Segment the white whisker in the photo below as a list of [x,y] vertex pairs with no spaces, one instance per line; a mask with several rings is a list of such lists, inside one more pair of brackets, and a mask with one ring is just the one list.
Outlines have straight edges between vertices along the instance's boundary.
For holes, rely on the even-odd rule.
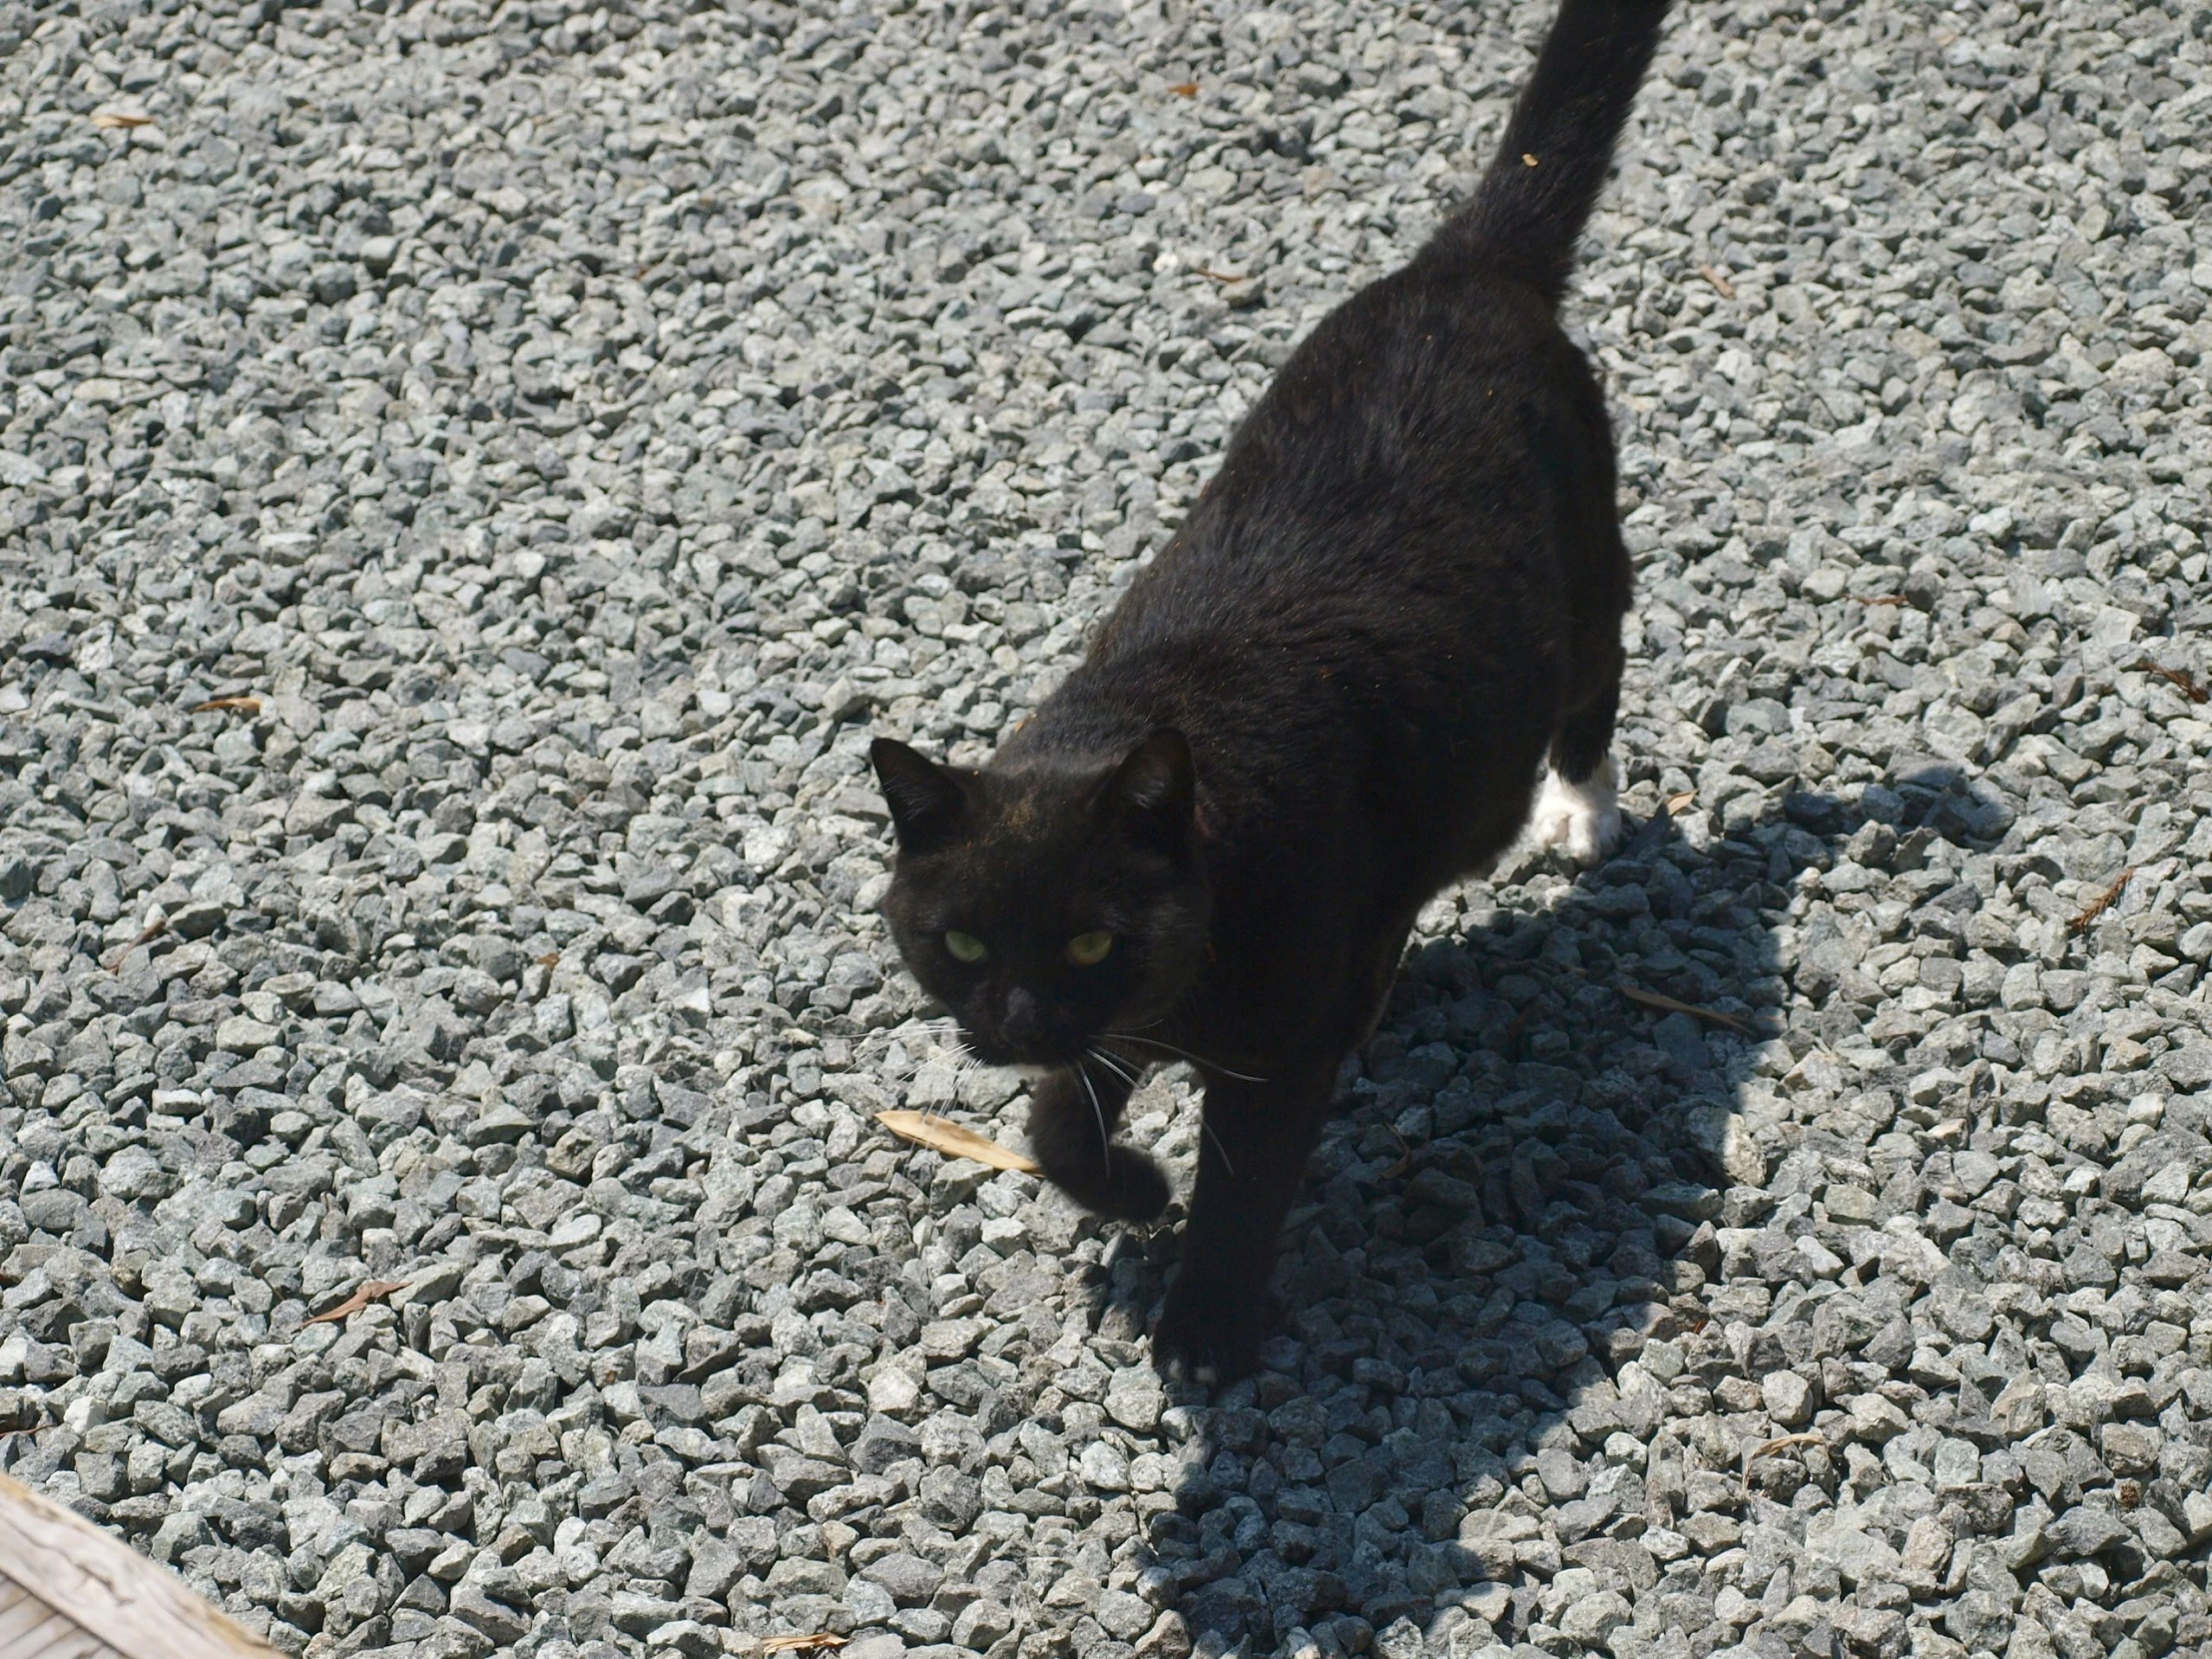
[[873,1046],[885,1045],[919,1035],[939,1036],[957,1028],[957,1021],[948,1017],[939,1019],[907,1021],[866,1033],[858,1046],[863,1049]]
[[1087,1053],[1104,1065],[1113,1073],[1135,1087],[1140,1081],[1140,1073],[1130,1062],[1093,1043],[1087,1046]]
[[855,1060],[880,1066],[886,1074],[895,1078],[909,1076],[928,1060],[958,1051],[954,1022],[946,1021],[922,1025],[908,1024],[873,1033],[854,1049]]
[[1111,1162],[1110,1137],[1099,1096],[1083,1062],[1079,1059],[1076,1063],[1076,1072],[1083,1085],[1093,1107],[1101,1139],[1102,1163],[1110,1168]]
[[1237,1071],[1165,1041],[1140,1035],[1134,1031],[1114,1030],[1105,1034],[1155,1047],[1229,1078],[1255,1084],[1265,1084],[1266,1079]]
[[1225,1167],[1226,1172],[1233,1178],[1235,1177],[1234,1165],[1220,1136],[1206,1120],[1201,1108],[1200,1121],[1201,1128],[1205,1135],[1210,1138]]

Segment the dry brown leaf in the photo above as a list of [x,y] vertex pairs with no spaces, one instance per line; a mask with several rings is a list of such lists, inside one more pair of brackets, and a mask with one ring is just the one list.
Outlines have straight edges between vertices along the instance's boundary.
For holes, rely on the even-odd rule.
[[765,1638],[760,1645],[763,1654],[832,1650],[846,1645],[847,1638],[825,1632],[819,1632],[801,1635],[782,1635]]
[[2108,885],[2093,897],[2070,921],[2069,930],[2077,934],[2084,931],[2118,900],[2138,866],[2125,866]]
[[965,1158],[993,1168],[1027,1174],[1040,1174],[1040,1166],[1028,1156],[1005,1147],[962,1126],[927,1113],[909,1109],[898,1109],[877,1113],[878,1120],[895,1135],[946,1156]]
[[109,957],[107,968],[112,972],[131,951],[160,937],[167,929],[168,921],[164,918],[151,922],[129,941]]
[[1696,803],[1695,791],[1691,790],[1679,792],[1668,797],[1663,804],[1665,811],[1671,816],[1678,816]]
[[1743,1460],[1742,1477],[1748,1491],[1751,1468],[1756,1461],[1779,1451],[1800,1446],[1820,1445],[1825,1447],[1829,1441],[1820,1433],[1802,1432],[1779,1436],[1748,1449]]
[[534,959],[536,964],[550,971],[558,965],[561,959],[560,954],[557,950],[548,952]]
[[1736,289],[1726,274],[1715,266],[1709,264],[1700,266],[1700,273],[1724,298],[1732,299],[1736,297]]
[[1740,1017],[1721,1011],[1684,1002],[1661,993],[1622,980],[1617,987],[1625,998],[1641,1005],[1667,1012],[1679,1012],[1740,1034],[1749,1034],[1749,1028]]
[[1395,1180],[1409,1172],[1413,1149],[1402,1134],[1393,1126],[1386,1126],[1401,1155],[1384,1173],[1384,1179]]
[[2168,681],[2194,704],[2202,705],[2212,700],[2212,694],[2186,670],[2166,667],[2144,658],[2130,665],[2129,671],[2148,673]]
[[1167,90],[1175,96],[1188,99],[1194,98],[1199,94],[1200,88],[1199,84],[1195,82],[1170,84]]
[[372,1302],[389,1296],[407,1288],[407,1282],[389,1282],[368,1281],[335,1307],[302,1322],[306,1325],[341,1322],[366,1308]]
[[154,118],[143,114],[107,111],[94,114],[91,119],[96,127],[109,130],[129,130],[155,125]]
[[188,712],[194,714],[229,711],[236,711],[257,716],[262,710],[262,701],[256,696],[231,696],[209,700],[192,707]]
[[1904,607],[1908,602],[1902,595],[1879,595],[1865,598],[1862,602],[1869,607]]

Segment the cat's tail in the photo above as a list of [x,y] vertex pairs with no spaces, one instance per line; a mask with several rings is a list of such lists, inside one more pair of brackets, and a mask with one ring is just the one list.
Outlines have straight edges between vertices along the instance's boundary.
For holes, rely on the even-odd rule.
[[1564,292],[1577,243],[1604,184],[1616,141],[1653,55],[1669,0],[1564,0],[1509,122],[1499,150],[1472,198],[1449,218],[1431,246],[1432,254],[1500,271],[1534,285],[1555,305]]

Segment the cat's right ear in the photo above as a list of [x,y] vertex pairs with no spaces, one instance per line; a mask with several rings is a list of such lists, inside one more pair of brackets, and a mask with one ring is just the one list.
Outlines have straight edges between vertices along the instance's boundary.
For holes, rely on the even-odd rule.
[[1150,837],[1168,845],[1178,845],[1191,827],[1195,811],[1195,769],[1188,743],[1181,731],[1164,727],[1154,730],[1121,764],[1112,777],[1110,797],[1125,822]]
[[879,737],[871,743],[869,754],[902,850],[919,851],[944,843],[956,830],[967,805],[965,792],[957,776],[900,742]]

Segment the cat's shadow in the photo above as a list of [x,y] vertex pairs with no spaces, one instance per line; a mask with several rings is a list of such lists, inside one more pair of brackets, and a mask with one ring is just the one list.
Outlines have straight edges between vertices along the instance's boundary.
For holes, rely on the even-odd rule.
[[[1758,1225],[1774,1208],[1762,1176],[1803,1132],[1787,1123],[1788,1073],[1821,1033],[1783,1028],[1784,982],[1776,933],[1802,869],[1835,863],[1860,815],[1827,796],[1796,793],[1771,821],[1688,838],[1661,813],[1553,903],[1503,902],[1463,914],[1461,930],[1412,954],[1289,1221],[1278,1285],[1289,1315],[1259,1377],[1225,1389],[1172,1388],[1190,1418],[1177,1481],[1151,1497],[1136,1552],[1204,1655],[1360,1651],[1408,1618],[1431,1654],[1554,1637],[1569,1594],[1649,1590],[1674,1557],[1697,1569],[1716,1538],[1685,1539],[1684,1467],[1660,1423],[1670,1388],[1746,1387],[1726,1328],[1767,1319],[1764,1284],[1721,1285],[1715,1227]],[[1095,1282],[1099,1339],[1134,1362],[1175,1260],[1179,1228],[1127,1239]],[[1817,1451],[1788,1445],[1755,1467],[1745,1501],[1785,1503],[1807,1478],[1833,1479]],[[1554,1548],[1528,1518],[1542,1511],[1562,1541]],[[1712,1409],[1747,1410],[1759,1402],[1727,1397]],[[1703,1011],[1668,1011],[1653,994]]]

